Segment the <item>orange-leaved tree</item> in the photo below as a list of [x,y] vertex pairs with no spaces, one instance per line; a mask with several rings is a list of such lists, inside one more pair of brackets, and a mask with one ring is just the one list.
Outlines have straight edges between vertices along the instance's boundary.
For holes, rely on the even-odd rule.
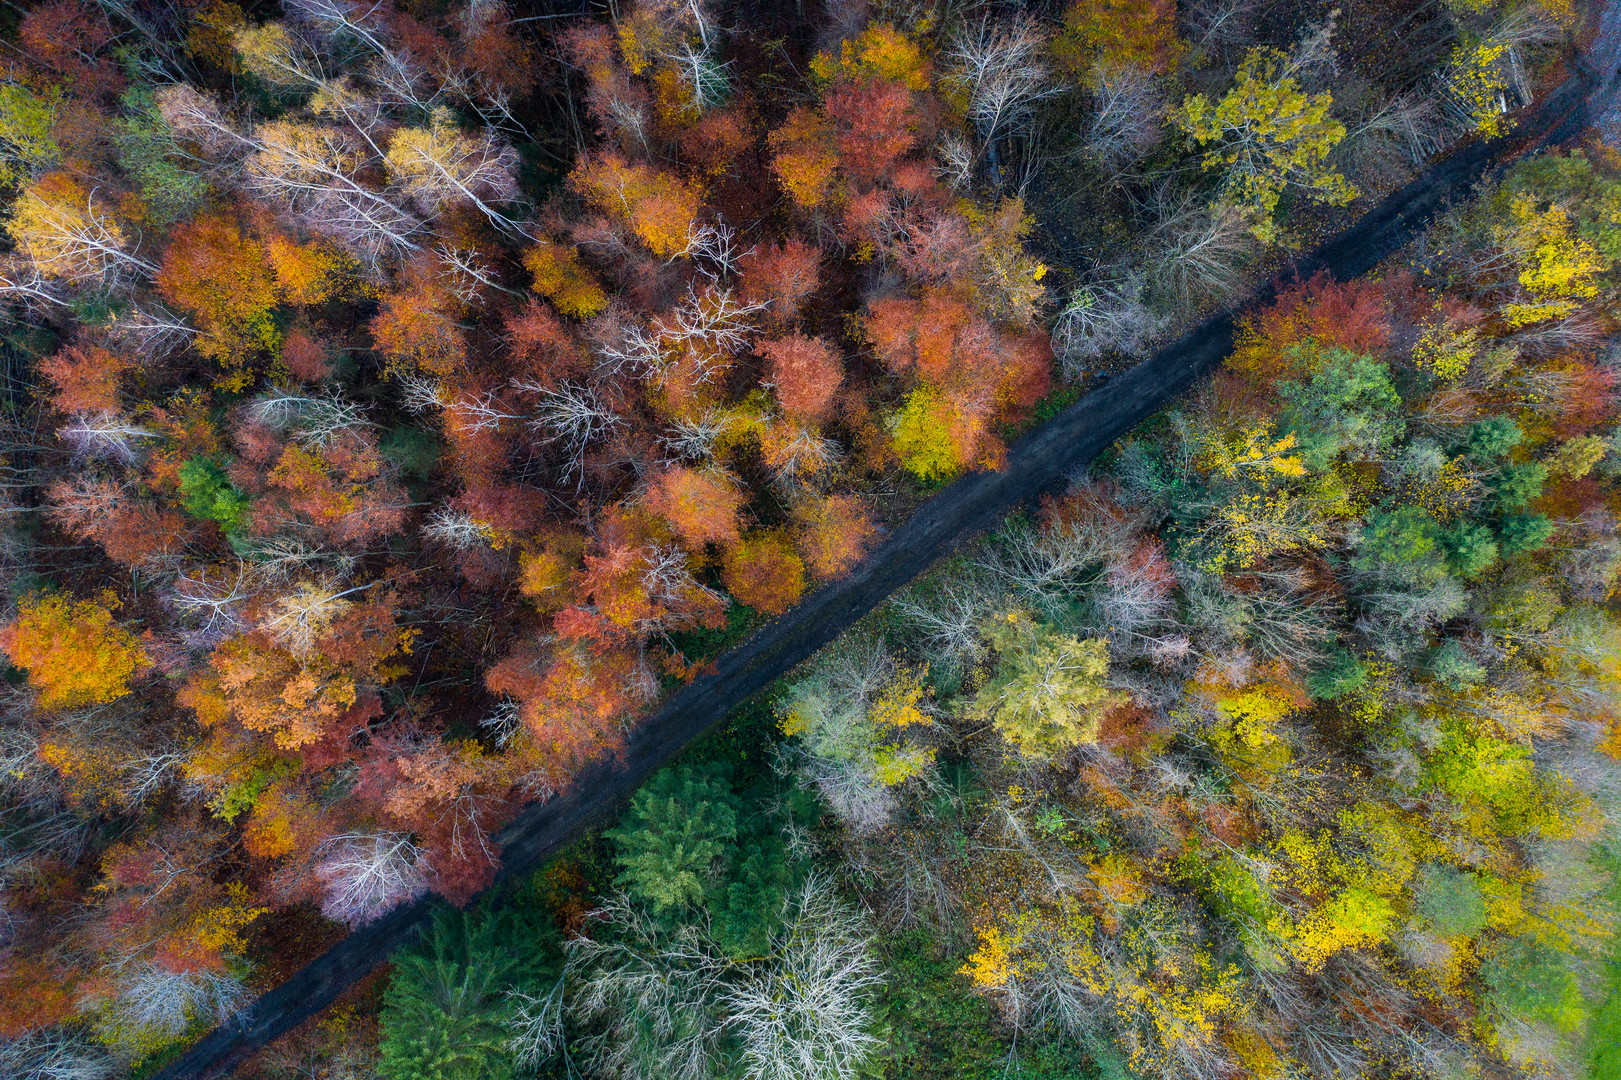
[[197,319],[203,332],[194,345],[201,354],[225,363],[239,363],[259,352],[276,348],[281,338],[272,316],[279,302],[277,282],[263,245],[245,233],[235,221],[211,215],[177,228],[165,253],[157,284],[165,297]]

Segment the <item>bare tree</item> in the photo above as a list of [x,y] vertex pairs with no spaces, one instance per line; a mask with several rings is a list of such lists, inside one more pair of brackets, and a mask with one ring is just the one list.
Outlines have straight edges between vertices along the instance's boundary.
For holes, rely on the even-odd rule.
[[427,540],[439,543],[458,551],[468,550],[476,546],[488,544],[492,534],[489,526],[466,512],[455,510],[447,506],[441,506],[432,513],[422,527],[421,534]]
[[522,712],[520,703],[503,697],[495,706],[490,713],[480,720],[480,726],[488,733],[497,746],[504,747],[523,729]]
[[43,277],[57,279],[76,285],[93,284],[116,288],[133,277],[153,277],[158,271],[157,265],[132,253],[135,247],[116,220],[97,201],[97,189],[82,190],[82,206],[78,191],[70,190],[61,199],[45,197],[31,189],[23,192],[8,228],[19,249]]
[[767,459],[774,483],[788,492],[798,491],[841,461],[842,452],[837,442],[823,436],[814,426],[789,422],[774,430]]
[[937,149],[938,160],[934,171],[953,190],[965,190],[972,180],[975,156],[973,148],[965,138],[954,132],[948,132],[942,137]]
[[997,594],[980,575],[969,573],[946,575],[928,594],[915,587],[897,595],[892,602],[898,613],[920,631],[925,650],[931,661],[952,669],[958,669],[976,662],[988,651],[980,632],[980,626],[996,605]]
[[428,865],[425,854],[402,833],[384,832],[345,834],[329,838],[321,844],[313,871],[325,891],[321,907],[326,916],[354,927],[377,918],[399,904],[422,895],[428,888]]
[[244,413],[250,420],[277,431],[293,430],[293,440],[307,447],[324,447],[342,434],[375,426],[366,420],[361,406],[345,400],[339,390],[323,396],[314,397],[279,387],[272,387],[248,404]]
[[768,308],[769,301],[745,302],[735,298],[732,290],[711,284],[701,294],[689,286],[688,298],[672,311],[654,320],[644,333],[634,324],[626,325],[622,339],[625,351],[622,362],[627,362],[643,377],[661,386],[668,372],[667,354],[678,355],[689,350],[697,368],[696,383],[707,383],[718,377],[724,366],[724,360],[746,348],[754,328],[754,316]]
[[731,428],[729,420],[716,409],[707,408],[693,417],[677,417],[671,420],[668,430],[660,436],[660,441],[670,455],[677,460],[689,460],[702,461],[713,457],[717,443]]
[[585,456],[590,443],[601,438],[622,422],[607,406],[592,388],[566,382],[553,389],[532,383],[520,382],[513,384],[515,388],[535,394],[538,399],[528,418],[529,427],[545,434],[542,443],[559,443],[567,455],[562,474],[564,482],[576,475],[583,484]]
[[771,961],[758,966],[752,977],[726,991],[720,999],[737,1031],[742,1048],[743,1072],[750,1080],[845,1080],[856,1075],[880,1042],[870,1031],[874,1017],[874,993],[883,984],[882,969],[872,951],[872,935],[857,913],[839,901],[828,879],[814,874],[788,903],[781,926],[773,936]]
[[185,344],[198,332],[182,318],[154,302],[143,305],[133,305],[107,328],[111,338],[143,360],[153,360],[162,357]]
[[564,1008],[566,979],[560,977],[544,995],[535,996],[518,989],[509,990],[509,997],[518,1007],[511,1024],[513,1031],[508,1046],[522,1069],[537,1070],[564,1045]]
[[258,591],[252,587],[247,567],[240,562],[233,568],[199,566],[177,575],[166,597],[168,604],[176,610],[199,620],[201,625],[190,632],[197,648],[207,647],[244,628],[245,622],[241,613],[242,608]]
[[631,1080],[705,1080],[712,1075],[729,1027],[718,1006],[732,965],[700,926],[684,926],[673,935],[663,935],[651,919],[620,894],[612,897],[592,916],[614,928],[615,934],[574,936],[566,945],[567,976],[573,989],[570,1011],[580,1020],[601,1024],[600,1033],[589,1035],[575,1045],[607,1073]]
[[207,970],[176,972],[148,964],[143,964],[117,980],[112,1009],[122,1023],[130,1029],[155,1031],[171,1038],[179,1035],[200,1019],[219,1025],[236,1016],[247,1005],[250,995],[245,982],[230,973]]
[[1347,134],[1335,147],[1330,159],[1366,184],[1389,184],[1398,180],[1447,146],[1451,135],[1433,96],[1410,92],[1377,101],[1371,109],[1347,123]]
[[420,374],[403,374],[399,377],[402,393],[402,406],[408,411],[414,414],[420,414],[431,409],[443,409],[451,403],[451,397],[441,384]]
[[1224,204],[1201,204],[1190,194],[1179,199],[1161,194],[1155,212],[1158,219],[1148,235],[1148,252],[1143,264],[1150,293],[1182,317],[1195,313],[1201,305],[1228,299],[1241,283],[1241,269],[1244,259],[1254,250],[1255,242],[1243,212]]
[[713,56],[707,46],[696,47],[687,40],[678,51],[666,54],[688,91],[693,108],[700,113],[716,108],[724,103],[730,92],[729,62],[718,62]]
[[[703,922],[666,931],[622,895],[612,897],[593,917],[612,926],[613,933],[577,936],[566,945],[571,1011],[577,1019],[601,1026],[576,1045],[605,1072],[630,1080],[701,1080],[726,1067],[728,1037],[736,1039],[742,1073],[752,1080],[842,1080],[855,1075],[879,1043],[871,1032],[875,990],[883,981],[868,929],[858,914],[840,901],[826,877],[814,876],[785,903],[782,920],[763,955],[740,960],[725,955]],[[526,1001],[531,1018],[520,1024],[515,1046],[538,1025],[543,1031],[536,1048],[556,1045],[546,998]]]
[[1066,380],[1077,381],[1087,373],[1087,367],[1105,355],[1115,354],[1131,357],[1143,356],[1160,333],[1164,321],[1143,302],[1144,282],[1140,274],[1108,275],[1101,282],[1079,286],[1056,318],[1051,335],[1054,349]]
[[1160,82],[1153,75],[1134,66],[1098,64],[1091,73],[1089,87],[1093,101],[1093,111],[1087,130],[1084,148],[1108,169],[1118,169],[1139,160],[1163,138],[1163,124],[1168,108]]
[[386,161],[390,177],[418,209],[430,216],[450,205],[465,202],[478,209],[496,228],[513,235],[532,238],[522,224],[496,210],[491,204],[515,200],[519,192],[514,172],[518,161],[517,151],[487,127],[471,134],[457,128],[447,113],[436,112],[429,127],[400,129],[389,143]]
[[156,433],[140,427],[115,413],[103,412],[92,414],[79,414],[58,430],[59,437],[74,448],[76,457],[86,457],[132,463],[140,457],[139,443],[144,440],[158,437]]
[[248,569],[254,582],[269,585],[284,584],[293,578],[309,574],[312,569],[319,567],[323,573],[337,579],[347,578],[352,572],[357,561],[354,555],[341,552],[329,552],[311,546],[301,539],[286,537],[277,537],[256,542],[251,550],[244,553]]
[[105,1050],[78,1037],[47,1029],[25,1033],[13,1039],[0,1040],[0,1073],[15,1080],[104,1080],[118,1071],[118,1064]]
[[271,635],[277,643],[296,656],[306,657],[313,653],[316,642],[330,630],[332,622],[352,605],[345,597],[370,588],[370,583],[335,592],[329,585],[306,581],[299,584],[295,590],[280,597],[270,608],[260,627]]
[[950,42],[942,54],[949,70],[942,80],[957,87],[968,96],[968,114],[976,126],[995,179],[1000,182],[1001,162],[997,146],[999,137],[1027,122],[1036,103],[1063,90],[1057,81],[1050,78],[1043,57],[1045,39],[1034,20],[1025,16],[995,23],[986,18],[964,27]]
[[368,186],[361,178],[365,173],[382,171],[386,155],[359,124],[345,127],[288,120],[274,121],[255,130],[240,130],[227,120],[216,103],[188,85],[176,84],[162,88],[158,96],[160,111],[177,135],[196,139],[206,151],[227,162],[241,161],[250,190],[285,207],[288,213],[314,231],[333,237],[371,260],[421,249],[414,239],[423,221],[397,198]]
[[715,283],[735,275],[737,261],[744,253],[737,250],[735,244],[735,231],[723,221],[715,224],[693,222],[689,224],[685,245],[681,250],[671,255],[667,262],[682,258],[692,259],[698,271]]

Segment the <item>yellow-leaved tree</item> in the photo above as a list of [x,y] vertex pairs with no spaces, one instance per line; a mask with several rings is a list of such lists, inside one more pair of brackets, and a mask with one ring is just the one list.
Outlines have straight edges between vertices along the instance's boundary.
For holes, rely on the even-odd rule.
[[1308,94],[1301,88],[1286,55],[1274,49],[1258,48],[1251,50],[1239,68],[1234,87],[1216,104],[1201,94],[1189,96],[1171,118],[1198,145],[1209,147],[1201,163],[1208,170],[1224,170],[1226,197],[1253,217],[1252,232],[1265,243],[1276,243],[1283,237],[1273,215],[1284,191],[1292,189],[1312,200],[1341,206],[1356,198],[1357,189],[1327,163],[1327,156],[1346,134],[1344,125],[1328,115],[1333,100],[1329,93]]
[[0,631],[0,646],[15,665],[26,670],[29,683],[39,690],[41,707],[55,709],[107,703],[130,693],[130,680],[153,663],[130,630],[114,622],[113,613],[119,603],[110,592],[91,599],[76,600],[67,594],[38,594],[23,599],[16,620]]
[[992,722],[1005,737],[1030,757],[1047,758],[1076,745],[1096,741],[1103,713],[1128,701],[1128,695],[1104,686],[1109,664],[1106,641],[1099,638],[1084,641],[1035,621],[1026,612],[1014,611],[992,616],[980,630],[996,649],[1000,659],[995,674],[980,689],[965,710],[969,718]]

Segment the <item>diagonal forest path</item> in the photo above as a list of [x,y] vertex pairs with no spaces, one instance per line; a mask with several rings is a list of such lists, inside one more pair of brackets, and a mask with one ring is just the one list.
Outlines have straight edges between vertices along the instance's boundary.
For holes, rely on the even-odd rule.
[[[1232,350],[1236,311],[1271,300],[1278,286],[1274,281],[1210,319],[1139,365],[1114,378],[1014,444],[1004,471],[969,475],[941,491],[847,577],[818,591],[718,660],[711,673],[682,688],[636,727],[619,762],[595,765],[548,803],[531,805],[498,835],[504,863],[495,884],[529,874],[587,827],[605,818],[628,793],[708,727],[833,639],[944,555],[995,525],[1012,510],[1054,487],[1216,365]],[[1584,131],[1595,118],[1615,117],[1621,109],[1621,14],[1609,12],[1586,55],[1572,63],[1576,73],[1518,120],[1513,132],[1496,140],[1470,143],[1453,151],[1291,268],[1301,279],[1323,270],[1341,281],[1364,274],[1403,245],[1494,168],[1526,152],[1564,141]],[[210,1032],[151,1080],[191,1080],[224,1074],[256,1050],[318,1012],[419,933],[435,906],[426,898],[398,909],[355,931],[257,1001],[239,1018]]]

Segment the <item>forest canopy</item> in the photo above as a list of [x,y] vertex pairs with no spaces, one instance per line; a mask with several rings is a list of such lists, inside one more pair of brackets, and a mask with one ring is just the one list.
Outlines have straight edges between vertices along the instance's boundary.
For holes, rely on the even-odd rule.
[[1249,311],[1223,372],[1120,444],[1067,490],[912,587],[732,722],[733,741],[673,761],[564,861],[471,907],[499,871],[499,829],[623,752],[639,718],[749,633],[846,574],[940,485],[1004,463],[1011,440],[1283,267],[1460,140],[1491,138],[1557,80],[1588,14],[1558,0],[1323,6],[1248,1],[765,5],[643,0],[577,16],[508,4],[49,0],[0,15],[1,400],[0,1072],[32,1077],[147,1075],[346,931],[432,893],[445,909],[390,974],[245,1067],[257,1076],[776,1078],[991,1074],[994,1057],[1042,1075],[1448,1075],[1479,1066],[1578,1076],[1605,1023],[1615,566],[1613,309],[1621,224],[1621,162],[1597,138],[1518,161],[1365,281],[1288,280],[1273,303]]

